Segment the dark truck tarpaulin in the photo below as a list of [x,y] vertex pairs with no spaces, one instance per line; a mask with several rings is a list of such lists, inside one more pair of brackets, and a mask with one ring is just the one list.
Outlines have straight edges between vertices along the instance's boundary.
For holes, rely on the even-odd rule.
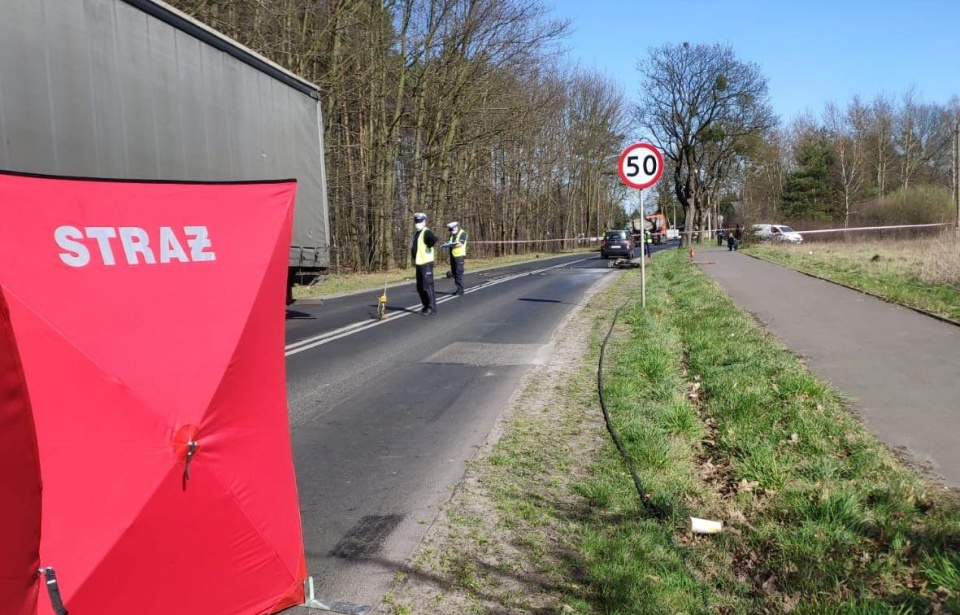
[[51,175],[169,181],[248,181],[297,179],[298,189],[289,265],[297,270],[318,271],[329,267],[329,227],[319,88],[164,3],[150,0],[4,0],[0,25],[0,170]]

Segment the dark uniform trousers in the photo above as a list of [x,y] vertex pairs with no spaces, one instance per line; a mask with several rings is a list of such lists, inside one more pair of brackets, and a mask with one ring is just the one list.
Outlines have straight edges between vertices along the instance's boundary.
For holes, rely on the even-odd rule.
[[416,285],[423,307],[432,311],[436,311],[436,304],[434,284],[433,262],[416,266]]
[[465,257],[451,257],[450,262],[451,274],[455,282],[457,294],[463,294],[464,292],[463,280],[464,268],[464,263]]

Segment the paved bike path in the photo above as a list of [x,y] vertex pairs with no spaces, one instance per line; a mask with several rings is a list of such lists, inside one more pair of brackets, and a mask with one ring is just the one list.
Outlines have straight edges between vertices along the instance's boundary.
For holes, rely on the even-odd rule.
[[868,428],[890,447],[905,449],[913,459],[954,488],[960,488],[960,327],[831,283],[724,248],[697,247],[694,258],[704,272],[726,290],[736,305],[753,315],[791,350],[803,358],[811,371],[847,395]]

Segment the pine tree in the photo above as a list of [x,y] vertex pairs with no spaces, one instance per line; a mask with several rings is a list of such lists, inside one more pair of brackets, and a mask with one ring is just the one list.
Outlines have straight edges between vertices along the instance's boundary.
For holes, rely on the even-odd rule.
[[783,214],[790,219],[828,219],[835,213],[835,190],[830,180],[832,167],[835,163],[835,157],[825,136],[818,135],[800,146],[796,157],[797,169],[787,175],[782,201]]

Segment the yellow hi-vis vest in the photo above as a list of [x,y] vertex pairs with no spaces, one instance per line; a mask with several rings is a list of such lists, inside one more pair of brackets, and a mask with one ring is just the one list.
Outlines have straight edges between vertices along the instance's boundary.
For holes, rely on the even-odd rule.
[[415,260],[415,265],[419,266],[425,264],[434,262],[434,252],[432,247],[428,248],[425,243],[425,234],[426,228],[425,228],[417,234],[417,246]]
[[[451,256],[455,258],[465,257],[466,253],[466,242],[464,241],[462,246],[455,246],[451,248]],[[461,228],[455,235],[450,235],[448,242],[452,243],[455,242],[459,243],[464,232]]]

